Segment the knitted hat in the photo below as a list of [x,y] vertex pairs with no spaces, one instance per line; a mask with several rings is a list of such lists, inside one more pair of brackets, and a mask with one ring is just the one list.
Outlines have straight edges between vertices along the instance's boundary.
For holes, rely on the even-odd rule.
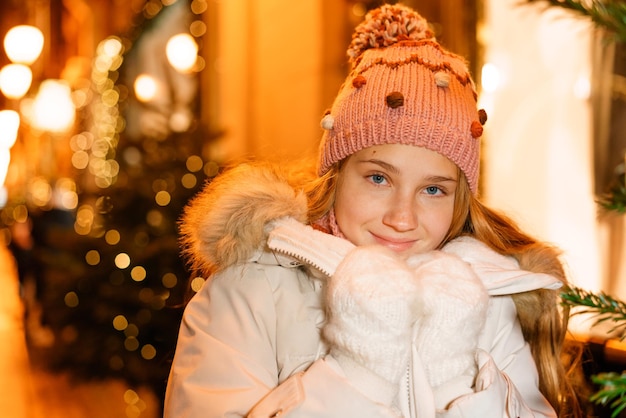
[[323,136],[320,148],[319,174],[323,174],[335,163],[364,148],[384,144],[404,144],[424,147],[437,152],[450,159],[464,172],[472,192],[476,193],[478,185],[479,161],[479,140],[487,114],[476,109],[477,95],[464,58],[446,50],[437,43],[427,21],[415,11],[405,6],[396,4],[383,6],[369,12],[362,23],[357,26],[348,50],[352,70],[339,92],[332,107],[322,119]]

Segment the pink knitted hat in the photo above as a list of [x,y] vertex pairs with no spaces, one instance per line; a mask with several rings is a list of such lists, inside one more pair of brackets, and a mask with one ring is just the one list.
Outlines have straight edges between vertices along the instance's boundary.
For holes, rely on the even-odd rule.
[[404,144],[424,147],[446,156],[464,172],[472,192],[476,193],[478,186],[480,138],[487,114],[476,109],[477,95],[465,61],[462,57],[447,51],[437,43],[427,21],[411,8],[397,4],[383,6],[369,12],[362,23],[357,26],[348,50],[352,70],[339,92],[330,111],[326,113],[321,124],[324,131],[320,148],[319,174],[323,174],[335,163],[364,148],[384,144]]

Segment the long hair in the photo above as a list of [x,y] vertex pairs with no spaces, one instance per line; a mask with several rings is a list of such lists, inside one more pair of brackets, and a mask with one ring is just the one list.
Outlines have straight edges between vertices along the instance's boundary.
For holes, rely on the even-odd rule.
[[[539,375],[539,389],[553,407],[559,417],[581,417],[582,413],[573,381],[580,369],[580,354],[571,355],[572,351],[565,346],[569,311],[559,304],[559,290],[540,289],[512,295],[524,337],[529,344]],[[567,280],[558,249],[545,243],[539,241],[523,232],[510,218],[484,205],[471,192],[467,180],[459,169],[459,185],[456,190],[452,222],[447,235],[440,246],[461,235],[470,235],[481,241],[500,254],[512,256],[519,262],[521,268],[533,272],[550,274],[567,286]],[[309,222],[316,223],[328,213],[334,204],[336,185],[341,165],[335,164],[326,174],[302,186],[308,198],[309,212]]]
[[[560,290],[538,289],[512,295],[524,337],[529,344],[539,373],[539,389],[553,406],[559,417],[582,417],[582,412],[576,387],[576,382],[580,377],[580,359],[582,352],[578,346],[566,339],[570,309],[560,304]],[[462,234],[470,235],[485,243],[498,253],[512,256],[518,261],[521,268],[532,272],[549,274],[562,282],[565,289],[568,285],[563,265],[560,259],[561,252],[558,248],[538,240],[523,232],[515,222],[505,215],[487,207],[471,194],[466,181],[462,180],[455,206],[467,207],[467,216],[463,223]]]

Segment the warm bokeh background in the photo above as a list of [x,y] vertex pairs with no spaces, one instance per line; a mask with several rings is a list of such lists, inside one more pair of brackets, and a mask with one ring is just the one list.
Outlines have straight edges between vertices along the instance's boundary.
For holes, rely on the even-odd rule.
[[[320,136],[319,122],[348,71],[345,54],[352,30],[367,10],[382,2],[369,0],[4,0],[0,2],[0,39],[16,24],[38,27],[45,39],[40,57],[26,65],[33,76],[30,88],[19,98],[0,92],[0,111],[13,110],[22,120],[13,147],[5,147],[9,130],[0,125],[0,284],[3,288],[0,321],[6,355],[0,371],[0,412],[13,407],[11,417],[56,416],[54,410],[65,406],[64,416],[158,417],[184,297],[203,279],[191,277],[178,255],[176,222],[186,201],[223,167],[242,158],[289,159],[315,154]],[[493,206],[506,211],[532,233],[561,247],[573,284],[626,299],[626,253],[624,215],[616,211],[603,212],[596,201],[619,179],[623,182],[626,145],[624,109],[626,62],[623,44],[605,40],[589,20],[537,1],[531,5],[518,0],[405,0],[430,20],[441,43],[469,60],[481,101],[489,116],[483,141],[481,195]],[[169,39],[183,32],[194,47],[190,69],[180,70],[166,52]],[[603,330],[589,330],[589,322],[579,321],[572,328],[583,338],[605,338]],[[51,79],[59,89],[48,103],[42,92]],[[0,50],[0,68],[12,63],[5,45]]]

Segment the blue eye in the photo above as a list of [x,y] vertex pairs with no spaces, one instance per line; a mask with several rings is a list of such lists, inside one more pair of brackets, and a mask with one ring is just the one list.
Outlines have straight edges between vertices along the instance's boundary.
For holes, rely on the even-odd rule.
[[428,186],[430,187],[426,187],[425,192],[429,195],[435,195],[443,192],[441,190],[439,187],[435,186]]
[[385,178],[383,175],[377,174],[373,174],[375,175],[371,175],[370,177],[373,183],[377,184],[381,184],[385,182]]

